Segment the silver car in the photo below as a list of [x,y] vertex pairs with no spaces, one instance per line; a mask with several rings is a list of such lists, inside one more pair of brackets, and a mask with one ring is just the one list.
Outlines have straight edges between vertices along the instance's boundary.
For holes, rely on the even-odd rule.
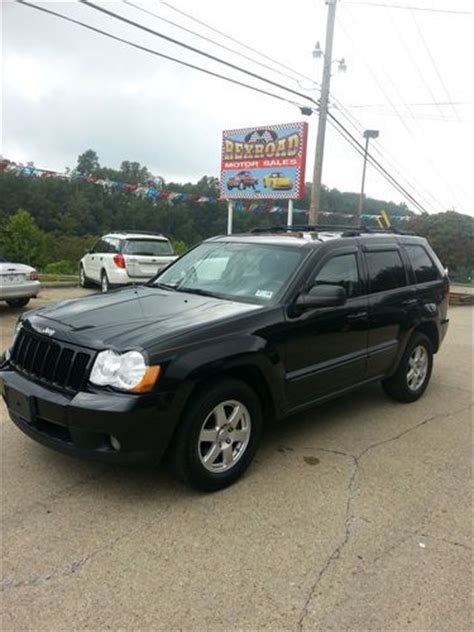
[[16,308],[24,307],[29,302],[30,298],[38,296],[41,286],[37,271],[30,266],[24,264],[7,262],[3,257],[0,257],[0,301],[6,301],[9,306]]

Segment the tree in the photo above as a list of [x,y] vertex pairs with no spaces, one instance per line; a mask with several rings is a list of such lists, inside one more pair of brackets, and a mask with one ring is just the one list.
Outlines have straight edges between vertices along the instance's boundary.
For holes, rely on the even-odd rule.
[[444,266],[448,268],[450,277],[454,280],[463,282],[469,280],[473,273],[474,267],[474,218],[470,216],[451,211],[445,213],[417,215],[408,222],[407,228],[428,239]]
[[47,249],[47,239],[45,233],[39,229],[33,217],[24,209],[19,208],[0,228],[0,247],[3,254],[9,261],[25,263],[37,267],[41,267],[45,261]]
[[78,156],[75,172],[83,176],[96,175],[96,174],[100,168],[99,159],[97,154],[93,149],[88,149],[82,154]]
[[145,166],[141,166],[139,162],[126,160],[121,163],[120,170],[121,176],[120,180],[132,184],[144,184],[153,180],[153,176]]

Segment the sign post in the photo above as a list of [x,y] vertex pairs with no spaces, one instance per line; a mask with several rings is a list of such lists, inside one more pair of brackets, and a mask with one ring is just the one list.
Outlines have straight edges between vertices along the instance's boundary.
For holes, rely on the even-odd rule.
[[230,235],[232,234],[233,218],[233,202],[230,200],[228,200],[228,206],[227,227],[227,234]]
[[293,224],[293,207],[294,203],[293,199],[289,199],[291,200],[288,200],[288,209],[287,226],[292,226]]
[[228,201],[228,220],[227,225],[228,235],[232,232],[233,207],[232,200],[269,200],[268,212],[271,212],[273,200],[289,199],[288,216],[288,224],[293,223],[293,199],[301,199],[304,195],[304,181],[308,124],[304,122],[282,124],[223,131],[220,186],[220,198]]

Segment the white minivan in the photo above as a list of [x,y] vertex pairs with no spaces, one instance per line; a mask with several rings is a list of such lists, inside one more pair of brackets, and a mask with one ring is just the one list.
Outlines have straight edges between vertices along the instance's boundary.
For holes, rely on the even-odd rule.
[[153,233],[137,232],[113,232],[102,236],[80,261],[80,285],[85,288],[95,284],[100,286],[102,291],[106,292],[112,288],[137,283],[144,283],[154,276],[159,271],[174,261],[177,257],[174,252],[171,242],[163,235]]

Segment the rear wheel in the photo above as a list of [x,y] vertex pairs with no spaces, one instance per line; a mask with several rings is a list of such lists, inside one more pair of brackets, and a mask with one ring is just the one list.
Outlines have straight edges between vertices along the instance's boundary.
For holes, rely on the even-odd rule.
[[107,274],[104,269],[101,274],[101,292],[105,293],[109,291],[110,287],[109,282],[107,275]]
[[394,376],[383,381],[383,388],[388,395],[397,400],[403,402],[413,402],[420,398],[426,389],[430,380],[433,364],[433,348],[430,339],[425,335],[421,333],[415,333],[412,337],[403,356],[397,371]]
[[30,299],[31,298],[23,297],[25,298],[11,299],[10,299],[6,301],[9,306],[13,308],[21,308],[25,306],[29,303]]
[[243,382],[232,379],[225,379],[207,387],[192,400],[177,431],[173,447],[173,463],[176,474],[182,481],[191,486],[204,491],[216,491],[232,484],[240,477],[250,464],[256,452],[263,425],[260,402],[255,392]]

